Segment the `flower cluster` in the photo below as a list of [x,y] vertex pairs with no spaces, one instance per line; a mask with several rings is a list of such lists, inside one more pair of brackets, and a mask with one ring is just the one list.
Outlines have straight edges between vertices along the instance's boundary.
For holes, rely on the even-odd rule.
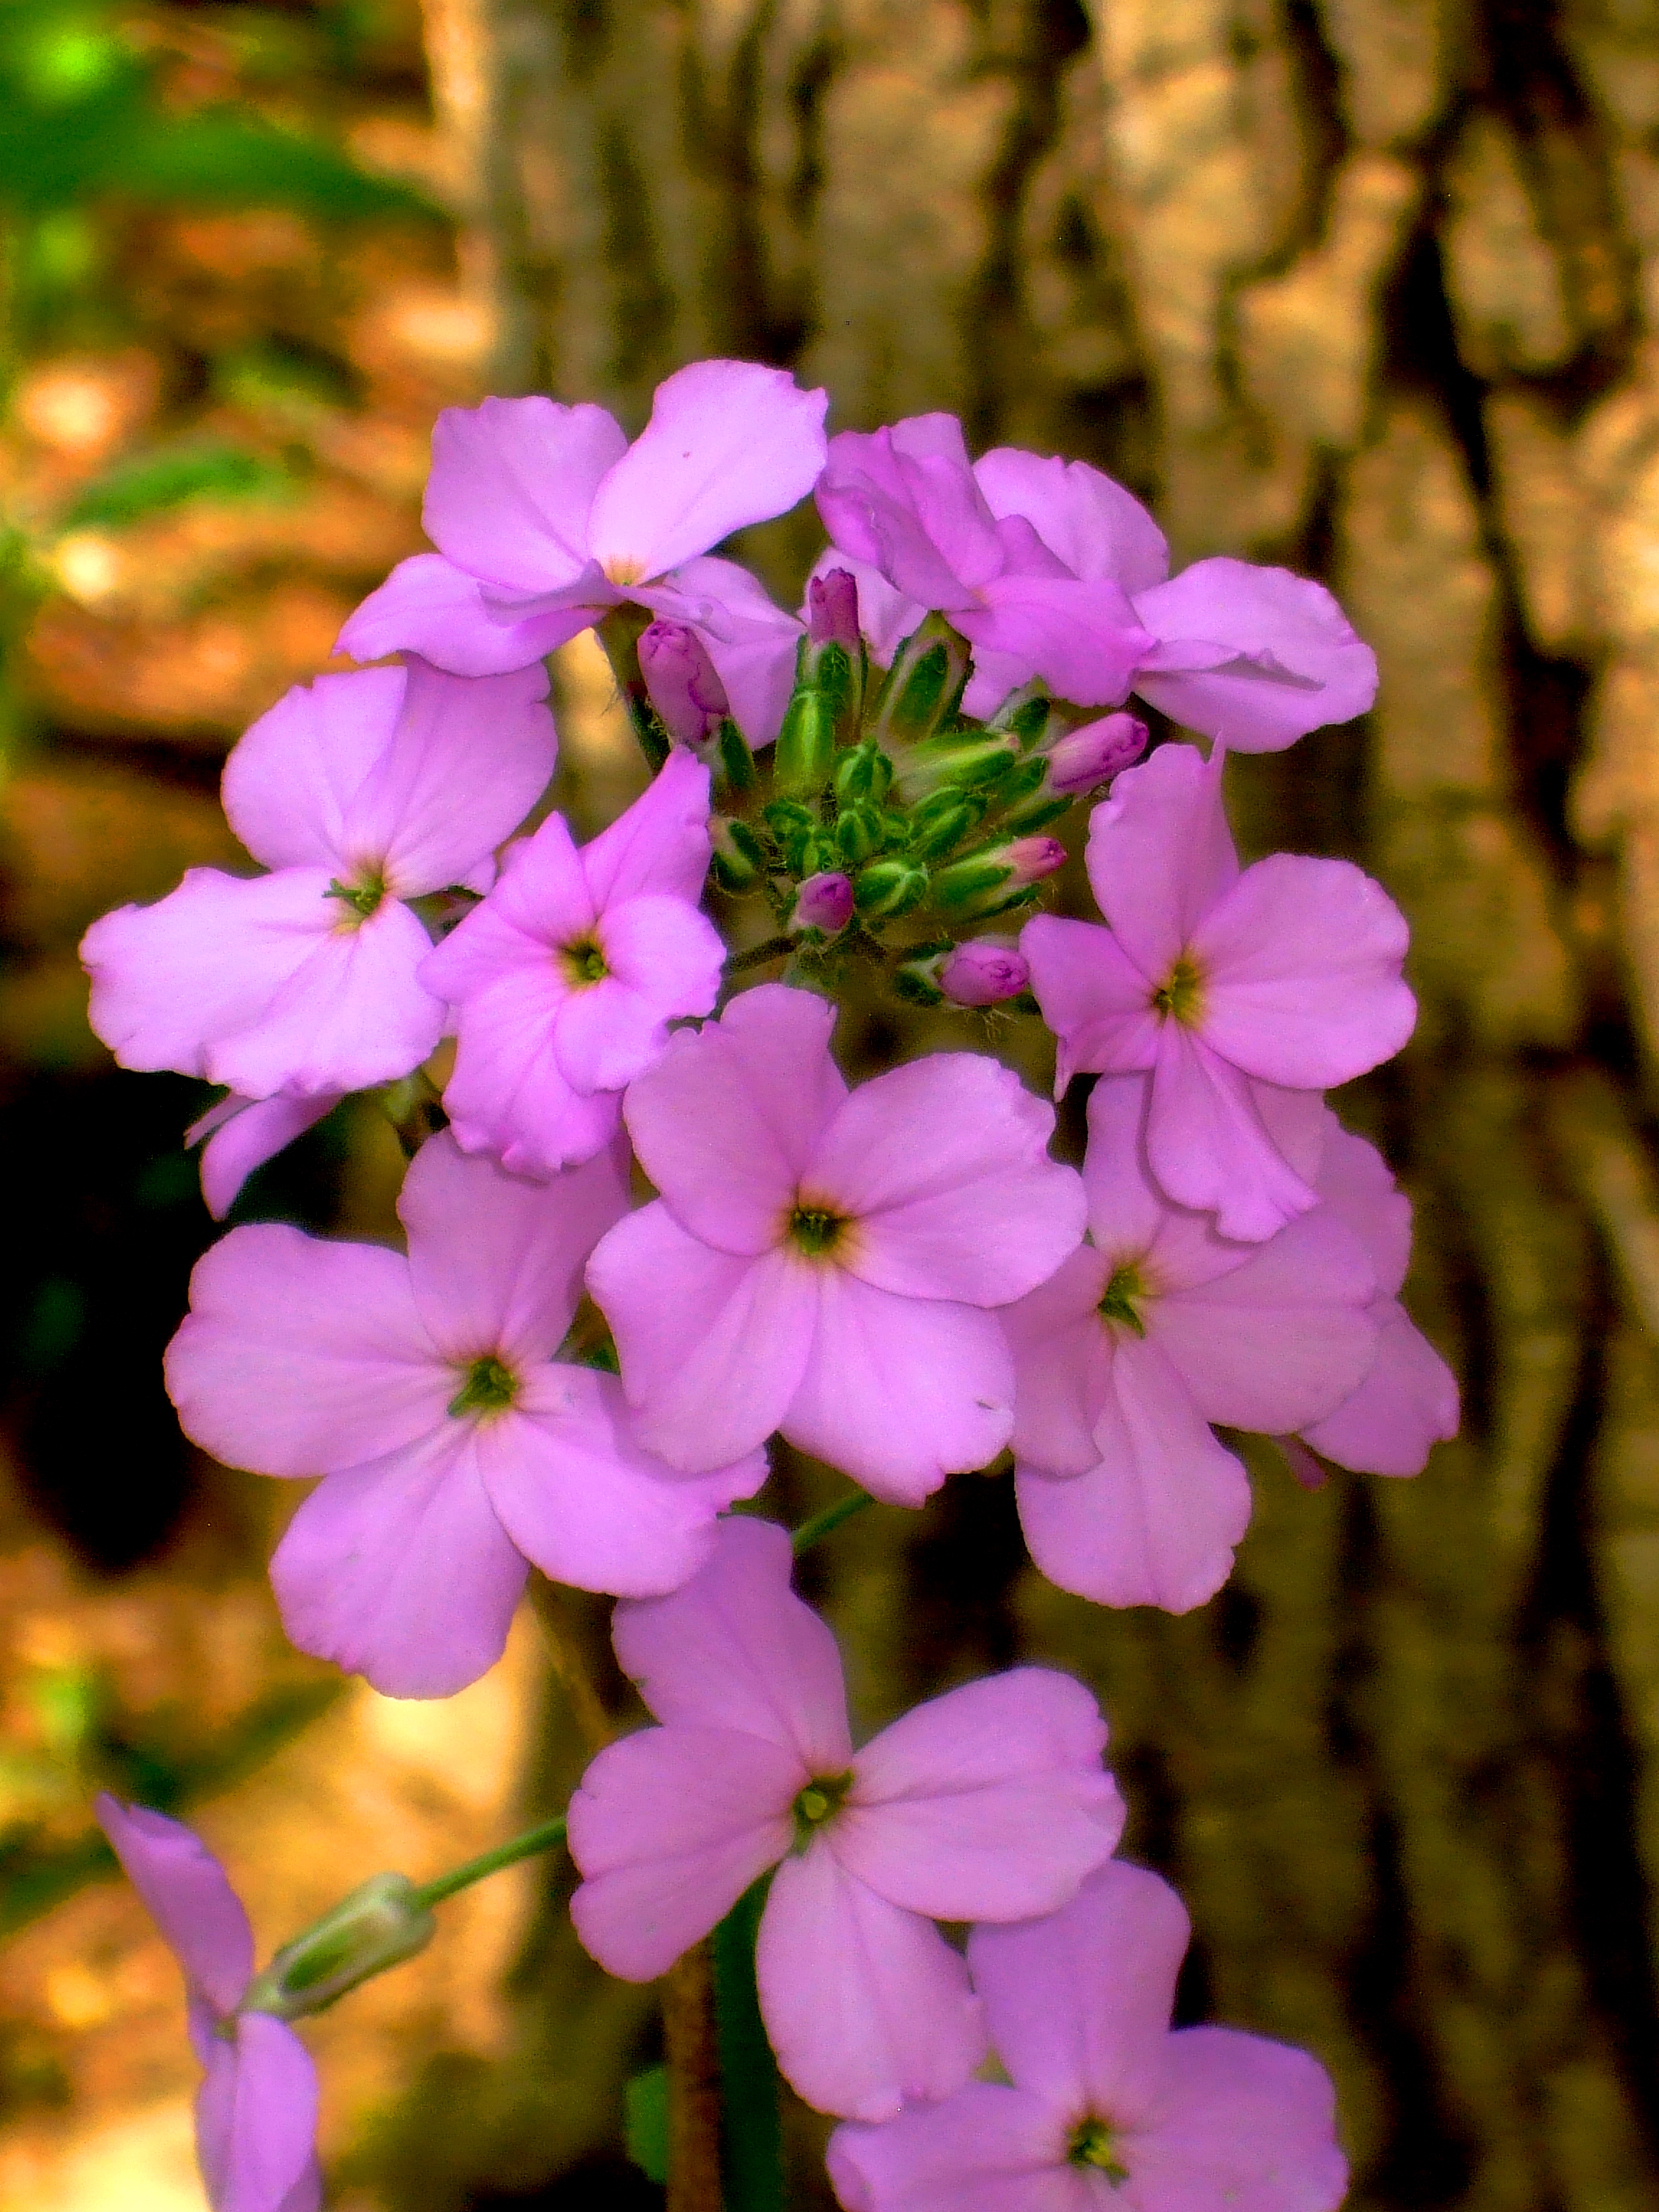
[[[579,1936],[613,1973],[654,1978],[768,1881],[755,1960],[760,2008],[781,2068],[805,2099],[840,2118],[830,2171],[848,2212],[1097,2204],[1322,2212],[1343,2192],[1328,2082],[1310,2058],[1224,2029],[1166,2031],[1185,1916],[1157,1878],[1113,1859],[1123,1820],[1095,1700],[1068,1676],[1026,1667],[950,1690],[854,1747],[833,1638],[792,1589],[787,1534],[750,1513],[775,1436],[905,1508],[1007,1453],[1031,1558],[1054,1583],[1105,1604],[1194,1607],[1224,1582],[1251,1511],[1244,1465],[1216,1428],[1276,1438],[1297,1467],[1411,1474],[1456,1424],[1455,1386],[1401,1305],[1410,1211],[1376,1151],[1341,1127],[1322,1096],[1397,1052],[1413,1028],[1403,919],[1382,889],[1347,863],[1278,854],[1241,869],[1222,805],[1227,753],[1277,750],[1370,705],[1376,667],[1327,592],[1282,570],[1212,558],[1171,577],[1163,536],[1132,495],[1091,467],[1001,448],[971,463],[952,417],[824,439],[825,396],[753,364],[702,362],[669,378],[635,442],[599,407],[499,398],[440,418],[425,518],[436,551],[404,562],[346,624],[342,647],[369,665],[295,690],[246,733],[225,768],[225,808],[262,875],[194,870],[158,905],[107,915],[85,939],[94,1024],[128,1067],[179,1070],[226,1089],[190,1133],[218,1217],[252,1170],[354,1091],[442,1096],[403,1187],[404,1251],[244,1222],[203,1258],[167,1374],[185,1432],[231,1466],[316,1479],[271,1561],[291,1638],[399,1697],[452,1693],[494,1662],[530,1571],[616,1598],[615,1648],[656,1722],[599,1753],[568,1809]],[[308,2212],[317,2201],[307,2063],[251,1975],[246,1922],[186,1831],[109,1807],[109,1834],[185,1964],[203,2063],[203,2167],[218,2212]],[[594,627],[655,775],[641,798],[585,847],[545,802],[556,756],[544,656]],[[963,1010],[963,1040],[850,1085],[833,1052],[839,989],[879,976],[896,1004]],[[813,493],[830,539],[794,615],[715,545]],[[1054,1158],[1055,1113],[988,1049],[1010,1012],[1040,1016],[1057,1042],[1056,1096],[1091,1076],[1081,1165]],[[1100,921],[1038,910],[1067,854],[1056,828],[1091,799],[1086,867]],[[1152,740],[1129,696],[1210,742]],[[972,2079],[994,2047],[1012,2086]]]

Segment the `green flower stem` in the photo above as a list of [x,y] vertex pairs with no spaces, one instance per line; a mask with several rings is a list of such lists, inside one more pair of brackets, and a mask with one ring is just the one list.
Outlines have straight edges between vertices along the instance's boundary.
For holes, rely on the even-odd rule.
[[427,1910],[485,1878],[525,1859],[561,1846],[566,1839],[567,1820],[562,1814],[467,1862],[414,1891],[409,1902],[418,1910]]
[[836,1502],[805,1522],[793,1533],[792,1543],[794,1554],[799,1555],[831,1534],[847,1521],[875,1502],[870,1493],[859,1490]]

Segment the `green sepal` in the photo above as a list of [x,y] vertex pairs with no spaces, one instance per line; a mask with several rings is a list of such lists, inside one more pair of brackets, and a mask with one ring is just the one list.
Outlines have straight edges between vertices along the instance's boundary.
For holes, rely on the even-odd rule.
[[893,763],[877,744],[866,741],[844,752],[837,761],[835,775],[835,789],[838,801],[844,805],[866,799],[879,805],[885,799],[893,780]]
[[1048,827],[1070,811],[1075,801],[1071,796],[1039,796],[1005,813],[1003,818],[1005,828],[1017,835],[1031,834]]
[[821,792],[830,781],[835,768],[836,720],[835,701],[823,691],[798,688],[790,700],[774,750],[774,786],[781,793],[810,795]]
[[926,860],[944,858],[978,826],[987,811],[983,801],[965,794],[939,793],[915,811],[908,848],[916,858]]
[[713,756],[716,785],[722,784],[733,793],[744,794],[753,790],[757,778],[753,754],[737,724],[728,716],[722,720],[714,739]]
[[726,890],[739,893],[752,888],[764,872],[765,853],[753,830],[742,822],[716,815],[710,822],[713,870],[717,882]]
[[434,1916],[416,1901],[414,1885],[401,1873],[383,1873],[368,1880],[307,1931],[276,1953],[268,1966],[253,1980],[237,2008],[292,2020],[320,2011],[365,1980],[417,1954],[429,1942],[437,1928]]
[[871,805],[854,804],[844,807],[836,823],[835,834],[837,849],[844,864],[855,867],[878,852],[884,842],[884,820]]
[[1009,694],[996,709],[987,727],[1011,732],[1023,751],[1031,749],[1047,731],[1053,704],[1040,679],[1034,678]]
[[984,910],[975,903],[986,896],[995,896],[1016,873],[1013,863],[990,852],[966,856],[936,871],[932,880],[934,903],[946,911]]
[[967,680],[970,658],[969,645],[940,613],[929,613],[918,629],[898,646],[876,704],[871,733],[883,744],[902,747],[924,741],[949,725],[956,714]]
[[872,918],[897,915],[913,909],[928,895],[929,879],[927,870],[903,859],[881,859],[867,864],[854,880],[854,900],[858,911]]

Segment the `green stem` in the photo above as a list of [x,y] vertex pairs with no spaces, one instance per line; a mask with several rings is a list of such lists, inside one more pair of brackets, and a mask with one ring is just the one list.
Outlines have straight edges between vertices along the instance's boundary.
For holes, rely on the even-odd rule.
[[492,1875],[531,1856],[556,1847],[566,1840],[567,1820],[562,1814],[456,1868],[414,1891],[410,1903],[419,1910],[426,1910]]
[[783,957],[797,949],[796,939],[787,935],[779,934],[729,957],[725,964],[727,975],[733,975]]
[[722,2089],[722,2144],[726,2212],[784,2212],[785,2197],[778,2074],[760,2011],[755,1974],[755,1942],[770,1876],[756,1883],[716,1929],[713,1940],[715,2003]]
[[793,1532],[792,1540],[794,1554],[799,1555],[831,1534],[847,1521],[876,1501],[869,1493],[859,1489],[811,1518]]

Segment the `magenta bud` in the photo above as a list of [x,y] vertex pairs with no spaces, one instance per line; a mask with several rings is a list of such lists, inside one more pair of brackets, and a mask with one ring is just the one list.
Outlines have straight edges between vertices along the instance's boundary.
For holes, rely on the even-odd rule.
[[947,998],[959,1006],[973,1008],[989,1006],[1019,995],[1030,987],[1029,963],[1012,945],[995,939],[972,939],[955,946],[939,970],[937,981]]
[[1022,888],[1036,882],[1063,867],[1067,858],[1065,845],[1054,837],[1037,835],[1012,840],[1003,849],[1005,857],[1012,866],[1012,873],[1007,880],[1009,889]]
[[829,935],[841,932],[852,918],[855,899],[852,883],[845,874],[838,872],[819,872],[801,882],[788,927],[793,932],[811,927]]
[[807,599],[809,642],[816,646],[838,642],[856,659],[860,645],[860,611],[856,580],[848,570],[836,568],[809,580]]
[[1091,790],[1139,760],[1149,738],[1147,726],[1133,715],[1121,710],[1066,732],[1046,750],[1048,764],[1048,789],[1057,796],[1072,796]]
[[643,632],[637,645],[640,666],[652,706],[673,742],[695,749],[705,744],[729,713],[728,696],[702,641],[685,623],[656,619]]

